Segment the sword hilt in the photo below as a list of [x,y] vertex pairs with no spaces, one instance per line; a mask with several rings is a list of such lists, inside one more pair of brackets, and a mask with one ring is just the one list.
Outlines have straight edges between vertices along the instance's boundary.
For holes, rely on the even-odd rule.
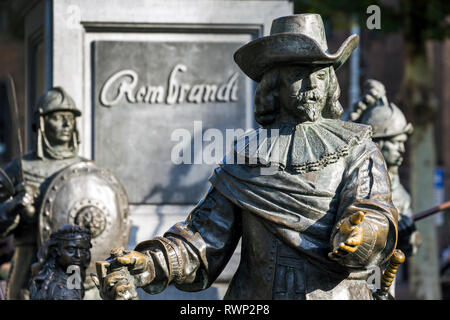
[[405,254],[399,249],[395,249],[383,274],[381,280],[381,288],[377,290],[376,294],[376,298],[381,299],[388,299],[388,291],[394,280],[398,269],[401,264],[405,261]]

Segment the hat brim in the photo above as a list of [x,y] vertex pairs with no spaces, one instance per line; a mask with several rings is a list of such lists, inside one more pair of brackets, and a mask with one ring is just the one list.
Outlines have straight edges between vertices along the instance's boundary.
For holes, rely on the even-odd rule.
[[244,73],[252,79],[257,82],[261,81],[263,74],[278,64],[285,64],[289,63],[302,64],[329,64],[333,65],[336,70],[346,61],[358,44],[359,40],[359,36],[355,34],[348,37],[340,47],[336,53],[332,54],[323,50],[315,40],[303,34],[284,33],[280,33],[256,39],[248,43],[236,51],[234,55],[235,61]]

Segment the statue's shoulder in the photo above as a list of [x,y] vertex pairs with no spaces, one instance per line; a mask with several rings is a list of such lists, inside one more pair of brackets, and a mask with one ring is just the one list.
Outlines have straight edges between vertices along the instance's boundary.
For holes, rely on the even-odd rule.
[[62,271],[53,269],[51,272],[49,272],[46,279],[40,279],[39,281],[33,280],[30,289],[30,296],[32,300],[82,300],[81,290],[67,288],[67,280],[68,278]]
[[47,296],[49,301],[50,300],[82,300],[81,291],[77,289],[71,289],[67,288],[67,284],[66,283],[58,282],[55,281],[49,286]]
[[328,130],[332,131],[334,135],[347,142],[346,143],[349,158],[360,155],[363,153],[372,152],[378,150],[377,146],[372,140],[372,127],[368,125],[347,121],[336,119],[327,119],[325,122],[328,127]]
[[36,153],[31,153],[24,156],[22,162],[24,172],[26,176],[31,177],[38,179],[45,179],[51,176],[69,166],[83,161],[89,161],[79,156],[58,160],[52,159],[44,159],[37,157]]
[[354,141],[348,151],[348,154],[346,158],[348,164],[352,164],[356,162],[363,161],[367,160],[369,158],[376,159],[377,162],[384,162],[384,158],[381,152],[378,147],[372,139],[372,133],[373,135],[372,127],[368,125],[346,121],[342,121],[338,120],[344,128],[349,129],[354,133]]

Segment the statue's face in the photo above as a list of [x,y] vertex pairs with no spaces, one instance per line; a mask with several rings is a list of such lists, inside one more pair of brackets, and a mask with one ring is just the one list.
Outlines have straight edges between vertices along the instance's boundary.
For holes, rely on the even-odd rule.
[[71,240],[62,240],[57,250],[56,262],[63,270],[67,270],[70,265],[76,265],[82,267],[86,267],[89,265],[91,257],[90,250],[90,245],[89,241],[81,239],[75,239]]
[[381,151],[385,159],[386,163],[388,167],[393,166],[400,166],[403,161],[403,155],[405,151],[405,143],[409,137],[405,134],[401,134],[382,141],[384,142],[381,145]]
[[56,111],[46,115],[44,119],[45,123],[45,130],[46,136],[51,145],[62,145],[66,144],[71,141],[75,127],[75,117],[73,113],[69,111]]
[[329,68],[309,65],[292,65],[280,68],[280,84],[279,99],[281,108],[297,120],[303,121],[316,121],[321,115],[321,113],[326,104],[329,78]]

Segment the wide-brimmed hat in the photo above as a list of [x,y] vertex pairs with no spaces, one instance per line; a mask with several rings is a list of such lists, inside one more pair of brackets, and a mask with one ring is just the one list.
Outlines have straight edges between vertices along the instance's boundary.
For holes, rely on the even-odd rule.
[[234,55],[234,59],[243,72],[253,80],[259,82],[264,74],[274,66],[278,64],[287,64],[291,63],[300,64],[329,64],[333,65],[335,70],[339,68],[348,58],[359,42],[359,37],[355,34],[348,37],[340,47],[338,51],[333,54],[329,53],[322,19],[320,15],[316,14],[296,14],[275,19],[272,23],[270,35],[252,41],[237,50]]

